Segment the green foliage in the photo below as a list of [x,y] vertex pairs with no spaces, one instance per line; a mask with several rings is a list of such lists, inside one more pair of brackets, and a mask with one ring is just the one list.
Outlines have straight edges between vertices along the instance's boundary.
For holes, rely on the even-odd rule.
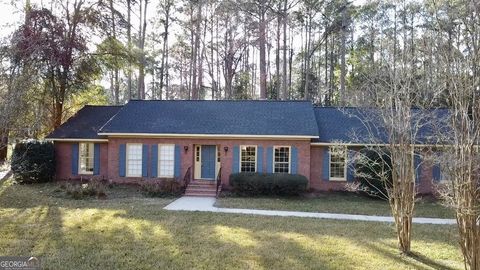
[[234,99],[241,100],[245,100],[250,99],[252,98],[250,94],[249,95],[250,83],[250,74],[247,72],[238,72],[235,77],[233,86],[234,94]]
[[230,184],[232,187],[233,191],[239,195],[255,196],[256,195],[298,195],[306,191],[308,181],[306,177],[302,175],[294,174],[272,173],[238,173],[230,175]]
[[387,187],[391,186],[392,182],[391,160],[389,154],[366,149],[361,152],[361,157],[357,163],[356,161],[356,176],[360,183],[359,190],[366,195],[372,197],[386,199]]
[[163,179],[161,180],[145,180],[141,185],[141,189],[145,195],[152,197],[157,197],[176,196],[182,194],[183,188],[181,184],[173,179]]
[[119,40],[112,37],[108,37],[100,43],[97,47],[97,52],[99,55],[99,59],[102,64],[107,70],[111,70],[116,68],[121,69],[127,66],[129,59],[132,63],[136,58],[130,54],[125,46]]
[[17,182],[26,184],[46,182],[52,181],[55,173],[55,162],[54,147],[53,143],[37,141],[29,141],[17,143],[13,151],[11,167],[14,174],[14,178]]

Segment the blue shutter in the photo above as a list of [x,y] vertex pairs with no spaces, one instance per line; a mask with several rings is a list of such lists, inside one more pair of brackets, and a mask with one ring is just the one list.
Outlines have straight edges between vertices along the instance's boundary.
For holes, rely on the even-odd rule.
[[119,176],[121,177],[125,177],[126,175],[126,144],[120,144],[119,147]]
[[237,145],[236,144],[233,148],[233,153],[232,169],[232,173],[238,173],[239,171],[239,161],[240,157],[239,146]]
[[72,146],[71,166],[72,172],[71,172],[74,176],[78,175],[79,154],[79,144],[77,143],[73,143]]
[[156,178],[158,175],[158,145],[156,144],[151,146],[151,176],[152,178]]
[[330,157],[329,148],[324,148],[323,156],[322,175],[322,179],[325,181],[329,181],[329,177],[330,171],[329,173],[330,167]]
[[142,177],[147,177],[148,175],[148,145],[144,144],[142,146]]
[[355,153],[352,151],[348,151],[348,148],[347,151],[347,159],[346,163],[347,169],[347,181],[354,181],[355,176],[354,175],[354,164],[353,159],[354,161]]
[[296,147],[292,146],[291,149],[291,174],[297,174],[298,168],[297,170],[298,164],[298,151]]
[[420,162],[421,164],[421,159],[420,155],[416,154],[414,154],[414,162],[415,178],[415,182],[418,183],[420,182],[421,172],[421,167]]
[[100,173],[100,144],[96,143],[95,145],[94,143],[94,163],[93,174],[95,175],[99,175]]
[[263,173],[263,147],[261,146],[257,146],[257,172],[259,173]]
[[267,163],[267,173],[273,173],[273,149],[272,147],[268,147],[267,150],[267,157],[266,155],[267,160],[266,165]]
[[174,167],[174,175],[176,178],[180,177],[181,171],[181,156],[180,145],[175,145],[174,162],[175,166]]
[[432,177],[433,175],[433,180],[436,181],[440,181],[441,175],[441,171],[440,164],[434,164],[433,166]]

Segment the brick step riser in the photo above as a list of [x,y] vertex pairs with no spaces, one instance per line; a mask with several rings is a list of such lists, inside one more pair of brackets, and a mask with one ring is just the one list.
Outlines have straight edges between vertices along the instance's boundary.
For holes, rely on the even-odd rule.
[[214,194],[210,195],[202,194],[185,194],[185,196],[198,197],[216,197],[216,195]]
[[216,187],[216,185],[203,185],[195,184],[191,184],[187,186],[190,187],[205,187],[207,188]]
[[216,193],[216,190],[186,190],[186,193],[192,192],[203,193]]

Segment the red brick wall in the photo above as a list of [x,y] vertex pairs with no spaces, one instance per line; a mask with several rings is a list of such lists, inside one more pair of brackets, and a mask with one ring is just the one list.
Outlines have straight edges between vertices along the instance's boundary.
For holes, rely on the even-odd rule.
[[[263,171],[266,172],[266,148],[276,145],[288,145],[297,147],[298,151],[298,173],[303,175],[308,178],[310,174],[310,142],[306,140],[302,141],[276,140],[248,140],[240,139],[236,140],[232,139],[186,139],[180,138],[162,139],[146,138],[142,139],[136,138],[110,138],[108,148],[108,162],[109,166],[108,175],[111,180],[115,182],[126,183],[139,182],[142,178],[119,177],[119,173],[118,169],[119,163],[119,145],[129,143],[139,143],[151,145],[156,144],[175,144],[180,145],[181,151],[181,178],[183,178],[189,166],[192,168],[192,176],[194,171],[194,145],[216,145],[220,151],[220,160],[222,168],[222,183],[226,186],[228,186],[229,175],[232,173],[233,147],[236,145],[255,145],[262,146],[264,150],[263,155],[264,164]],[[184,152],[184,146],[188,146],[188,151]],[[228,147],[228,152],[224,151],[224,146]],[[149,165],[151,152],[149,149]],[[150,165],[148,169],[150,174]]]
[[[347,182],[332,181],[328,181],[328,179],[323,179],[323,162],[324,152],[328,150],[328,146],[312,146],[311,151],[311,165],[310,182],[312,190],[325,191],[338,191],[345,190],[345,185]],[[434,185],[432,184],[433,174],[433,168],[429,161],[424,161],[420,166],[420,181],[417,185],[417,189],[419,194],[432,194],[434,190]]]
[[[75,142],[55,142],[56,173],[55,178],[58,180],[74,179],[85,178],[91,178],[93,175],[72,175],[72,170],[71,166],[72,162],[72,144]],[[108,143],[100,143],[100,156],[101,154],[100,163],[100,174],[98,177],[104,178],[108,178]]]
[[328,181],[328,179],[323,179],[323,165],[324,153],[330,149],[326,146],[311,146],[311,158],[310,165],[311,169],[310,176],[310,182],[312,190],[323,191],[336,191],[345,190],[345,184],[348,182],[334,181]]

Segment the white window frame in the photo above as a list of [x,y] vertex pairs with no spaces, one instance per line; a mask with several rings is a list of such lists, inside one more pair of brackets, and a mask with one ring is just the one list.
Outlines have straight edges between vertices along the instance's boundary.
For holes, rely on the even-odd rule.
[[[157,165],[157,170],[158,174],[157,177],[162,178],[173,178],[175,174],[175,144],[158,144],[158,148]],[[173,168],[171,174],[162,174],[161,167],[161,150],[162,146],[171,146],[173,151],[172,150],[172,155],[173,159],[170,161],[173,161]]]
[[257,145],[240,145],[239,148],[239,172],[243,172],[242,169],[242,147],[254,147],[255,149],[255,158],[254,162],[255,168],[254,172],[257,172],[258,170],[257,166],[258,154],[258,149]]
[[[78,166],[79,174],[89,175],[93,175],[94,171],[95,163],[94,159],[95,153],[94,155],[95,149],[94,143],[85,142],[81,142],[79,143],[78,160]],[[91,145],[91,157],[82,157],[82,145],[87,145],[87,146],[89,149]],[[86,168],[88,164],[88,160],[86,159],[91,159],[92,161],[92,171],[90,171],[82,170],[82,161],[85,160],[85,168]]]
[[140,158],[141,163],[141,167],[142,169],[143,161],[143,144],[141,143],[127,143],[126,146],[126,176],[129,177],[142,177],[142,170],[141,168],[139,174],[133,174],[135,175],[129,174],[129,146],[139,145],[141,150],[141,160]]
[[450,180],[446,177],[447,175],[443,172],[446,170],[442,169],[442,166],[441,165],[437,165],[439,166],[440,173],[438,182],[442,184],[444,184],[448,182]]
[[[347,147],[341,146],[339,146],[344,148],[345,157],[344,155],[344,177],[332,177],[332,148],[336,147],[334,146],[330,147],[329,146],[328,152],[329,150],[329,180],[332,181],[346,181],[347,179],[347,165],[348,151]],[[338,145],[337,147],[339,147]],[[338,161],[337,163],[339,163]]]
[[284,163],[282,162],[276,162],[275,159],[275,152],[276,148],[287,148],[289,149],[288,166],[288,172],[286,173],[290,174],[291,172],[291,152],[292,154],[291,148],[292,148],[291,146],[283,145],[277,145],[273,146],[273,152],[272,154],[273,158],[273,162],[272,160],[273,168],[272,169],[273,173],[277,173],[275,171],[276,163]]

